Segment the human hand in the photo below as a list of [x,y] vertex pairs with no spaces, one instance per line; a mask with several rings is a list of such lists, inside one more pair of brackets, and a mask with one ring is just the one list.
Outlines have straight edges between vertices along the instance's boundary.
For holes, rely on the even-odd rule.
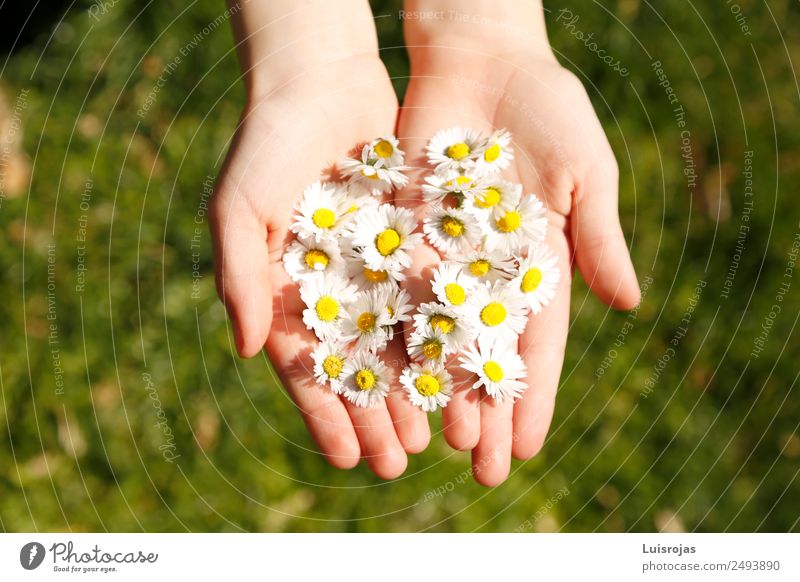
[[[360,43],[358,33],[337,44],[335,59],[319,45],[312,48],[325,61],[316,62],[312,54],[293,55],[289,61],[303,65],[288,72],[282,69],[286,56],[274,67],[267,63],[254,80],[251,72],[259,66],[259,53],[270,54],[270,48],[254,51],[251,47],[241,56],[249,87],[248,104],[218,180],[212,203],[211,224],[214,243],[217,287],[231,319],[237,351],[246,358],[255,355],[265,346],[275,369],[298,408],[310,432],[326,459],[337,468],[352,468],[363,457],[379,478],[394,478],[406,470],[406,452],[419,452],[427,446],[431,433],[424,413],[410,404],[399,387],[396,372],[404,367],[405,353],[398,340],[384,353],[393,377],[391,393],[380,407],[358,408],[314,381],[310,354],[317,341],[302,321],[303,306],[298,287],[286,274],[281,258],[292,236],[289,230],[295,215],[294,207],[308,184],[320,180],[334,162],[346,156],[357,144],[394,132],[397,110],[396,96],[378,54],[373,29],[371,38]],[[247,27],[254,28],[251,14],[251,21],[239,22],[237,35],[250,38]],[[301,13],[293,15],[304,20],[304,32],[314,27]],[[367,22],[360,22],[360,29],[372,27],[370,14]],[[318,3],[313,9],[316,18],[322,9]],[[284,17],[281,25],[291,28]]]
[[[440,129],[452,126],[470,127],[489,135],[495,129],[507,128],[514,137],[515,158],[502,177],[524,185],[524,192],[537,194],[548,208],[549,222],[546,244],[558,255],[562,276],[554,299],[543,313],[531,317],[518,345],[528,370],[528,389],[515,404],[508,399],[502,403],[471,389],[472,379],[462,371],[454,373],[454,385],[460,385],[442,414],[446,440],[457,450],[472,450],[473,475],[482,484],[492,486],[501,483],[508,475],[512,453],[517,459],[529,459],[541,449],[551,422],[568,332],[570,280],[574,262],[596,296],[617,309],[630,309],[639,303],[639,288],[617,215],[618,171],[614,156],[584,88],[576,77],[560,66],[546,45],[487,37],[483,43],[481,31],[452,33],[451,27],[407,22],[406,33],[411,61],[411,78],[399,121],[398,133],[407,152],[409,165],[426,166],[424,148],[430,136]],[[426,245],[416,251],[407,287],[415,304],[430,300],[429,271],[441,260],[434,248]],[[422,216],[425,210],[418,190],[423,169],[396,198],[397,205],[406,205]],[[422,0],[414,7],[425,10]]]

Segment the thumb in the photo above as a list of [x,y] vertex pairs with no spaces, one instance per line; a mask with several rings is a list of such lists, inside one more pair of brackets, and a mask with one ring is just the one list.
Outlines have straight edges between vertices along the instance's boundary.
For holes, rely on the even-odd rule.
[[252,210],[240,192],[232,188],[218,187],[211,204],[210,220],[214,251],[216,283],[218,293],[231,319],[238,353],[243,357],[252,357],[260,351],[266,342],[272,319],[272,294],[269,276],[269,261],[267,241],[267,228]]
[[572,210],[571,233],[577,265],[582,276],[594,293],[603,301],[615,309],[630,309],[638,305],[641,296],[635,272],[619,220],[617,204],[618,198],[618,172],[614,162],[607,167],[590,174],[590,178],[581,186],[577,188]]

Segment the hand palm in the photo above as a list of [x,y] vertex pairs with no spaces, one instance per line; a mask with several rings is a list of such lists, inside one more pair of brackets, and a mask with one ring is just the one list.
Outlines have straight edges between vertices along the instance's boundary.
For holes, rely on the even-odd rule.
[[[555,300],[540,315],[532,317],[518,344],[527,366],[529,389],[518,403],[499,403],[470,389],[472,381],[462,373],[455,377],[460,386],[443,414],[445,436],[454,448],[473,451],[473,471],[477,480],[490,486],[500,483],[508,474],[512,452],[517,458],[529,458],[542,447],[551,419],[567,336],[572,255],[576,248],[576,260],[585,278],[600,297],[618,307],[632,307],[638,300],[638,290],[616,216],[616,167],[611,151],[586,95],[576,79],[551,60],[527,58],[485,59],[438,46],[432,59],[414,62],[410,84],[400,117],[399,132],[412,164],[419,168],[410,188],[397,196],[397,203],[413,207],[422,215],[418,185],[422,175],[431,171],[425,167],[424,145],[438,129],[456,125],[477,129],[486,134],[497,128],[506,128],[514,134],[515,160],[503,174],[506,179],[523,184],[525,193],[536,193],[547,205],[550,220],[546,243],[559,255],[562,277]],[[441,260],[435,250],[427,245],[417,250],[408,288],[415,302],[430,301],[429,269]],[[598,267],[612,265],[605,272]]]

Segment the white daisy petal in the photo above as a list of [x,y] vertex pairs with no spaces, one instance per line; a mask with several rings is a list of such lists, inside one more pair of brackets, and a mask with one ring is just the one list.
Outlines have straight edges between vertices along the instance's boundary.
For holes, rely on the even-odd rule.
[[522,293],[519,288],[511,286],[506,282],[497,281],[492,285],[479,285],[471,292],[466,310],[468,320],[474,323],[477,329],[478,339],[491,342],[502,341],[509,344],[517,340],[518,336],[524,331],[527,321],[528,306]]
[[345,262],[341,255],[338,243],[332,239],[325,238],[318,240],[312,236],[308,237],[299,237],[292,242],[283,256],[284,268],[294,282],[300,282],[309,278],[316,277],[323,273],[342,273],[345,267]]
[[463,197],[481,189],[482,185],[481,181],[469,174],[457,174],[451,177],[434,175],[425,177],[425,183],[421,187],[424,200],[429,203],[440,203],[444,201],[448,195],[454,195],[459,202]]
[[389,391],[386,366],[375,354],[368,352],[362,352],[354,355],[345,362],[342,372],[343,376],[342,393],[349,401],[359,407],[373,407],[379,405],[385,398]]
[[558,257],[543,243],[529,253],[528,257],[520,259],[516,275],[509,285],[520,289],[531,310],[535,314],[541,313],[543,307],[548,305],[555,296],[560,277],[560,271],[558,267]]
[[491,344],[479,342],[479,347],[471,346],[460,359],[464,369],[474,373],[478,376],[478,380],[473,384],[473,390],[484,386],[486,393],[502,403],[507,397],[513,400],[521,397],[523,393],[527,388],[527,384],[521,380],[525,378],[527,371],[521,357],[513,350],[508,349],[508,346],[502,343]]
[[411,403],[426,412],[433,412],[440,408],[446,407],[452,392],[452,378],[445,368],[440,364],[432,363],[422,364],[412,363],[401,373],[400,382],[406,392]]

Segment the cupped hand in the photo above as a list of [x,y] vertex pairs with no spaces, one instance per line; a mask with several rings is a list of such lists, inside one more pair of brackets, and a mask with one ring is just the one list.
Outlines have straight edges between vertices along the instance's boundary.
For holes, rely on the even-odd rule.
[[397,377],[406,359],[400,339],[383,354],[393,378],[391,393],[379,408],[358,408],[331,392],[328,387],[315,384],[310,353],[318,341],[302,322],[303,307],[298,288],[286,275],[281,258],[293,235],[289,230],[294,218],[294,206],[308,184],[324,178],[335,162],[348,154],[357,145],[378,136],[394,133],[398,104],[386,71],[377,55],[352,58],[298,72],[294,78],[265,95],[251,95],[216,185],[212,203],[211,222],[215,253],[217,288],[231,318],[237,351],[244,357],[256,355],[265,345],[270,358],[324,457],[336,467],[351,468],[363,457],[380,478],[393,478],[404,472],[407,463],[406,452],[420,452],[431,438],[426,416],[403,396]]
[[[518,348],[528,368],[528,388],[520,400],[500,403],[470,388],[474,380],[461,371],[455,374],[456,391],[443,413],[444,435],[453,448],[472,451],[473,475],[483,485],[498,485],[509,475],[511,458],[528,459],[541,450],[551,423],[567,337],[572,267],[575,263],[595,295],[616,309],[630,309],[639,303],[640,291],[617,214],[618,174],[616,160],[581,82],[572,74],[560,66],[549,51],[517,50],[495,55],[441,41],[434,46],[413,48],[411,78],[397,128],[409,163],[418,168],[410,180],[411,186],[396,196],[396,204],[413,208],[421,219],[425,210],[418,187],[423,175],[432,172],[425,162],[424,147],[434,132],[451,125],[472,128],[489,135],[495,129],[507,128],[513,135],[514,162],[501,176],[524,185],[524,192],[537,194],[548,208],[549,224],[546,243],[560,258],[559,267],[562,274],[555,299],[540,314],[531,316]],[[415,304],[430,300],[430,270],[441,260],[434,248],[426,245],[416,250],[408,288]]]

